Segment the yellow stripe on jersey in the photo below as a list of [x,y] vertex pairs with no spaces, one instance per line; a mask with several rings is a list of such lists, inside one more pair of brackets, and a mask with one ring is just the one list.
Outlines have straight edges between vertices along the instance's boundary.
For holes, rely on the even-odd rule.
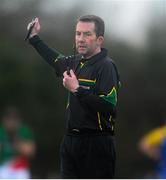
[[98,112],[97,111],[98,121],[100,130],[102,130],[101,121],[100,117],[100,113]]
[[79,81],[88,82],[90,82],[95,83],[96,82],[96,78],[95,80],[85,79],[79,79]]

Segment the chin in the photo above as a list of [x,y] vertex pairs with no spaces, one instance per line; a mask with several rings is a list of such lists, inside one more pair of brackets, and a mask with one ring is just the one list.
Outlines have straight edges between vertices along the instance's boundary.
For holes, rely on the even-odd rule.
[[85,54],[86,56],[86,52],[82,51],[78,51],[78,53],[84,56]]

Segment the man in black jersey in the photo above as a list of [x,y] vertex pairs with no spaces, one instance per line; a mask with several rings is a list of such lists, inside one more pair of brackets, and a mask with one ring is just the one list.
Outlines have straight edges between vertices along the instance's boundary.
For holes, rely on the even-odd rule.
[[104,22],[100,17],[93,15],[86,15],[79,18],[76,25],[75,37],[76,51],[78,54],[66,57],[57,51],[50,48],[39,38],[38,34],[41,28],[40,27],[39,19],[37,18],[28,24],[28,29],[33,25],[32,31],[29,38],[30,43],[44,59],[48,63],[54,68],[57,76],[59,77],[63,77],[63,85],[69,92],[69,98],[66,113],[66,132],[60,149],[61,163],[61,172],[62,178],[96,178],[94,179],[110,178],[114,178],[115,162],[114,131],[114,122],[116,115],[116,110],[119,86],[119,75],[115,64],[107,55],[107,50],[102,47],[104,39]]

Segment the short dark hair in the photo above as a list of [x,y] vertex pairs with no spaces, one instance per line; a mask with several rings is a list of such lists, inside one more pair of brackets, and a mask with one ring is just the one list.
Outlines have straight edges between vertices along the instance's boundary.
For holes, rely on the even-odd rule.
[[5,108],[4,111],[3,116],[6,117],[10,117],[14,118],[15,117],[20,118],[20,116],[21,116],[19,111],[17,107],[13,106],[9,106]]
[[105,24],[102,18],[99,17],[95,15],[83,15],[85,16],[80,16],[82,17],[78,18],[77,22],[81,21],[82,22],[94,22],[95,26],[95,30],[96,34],[97,37],[102,36],[104,37],[105,25]]

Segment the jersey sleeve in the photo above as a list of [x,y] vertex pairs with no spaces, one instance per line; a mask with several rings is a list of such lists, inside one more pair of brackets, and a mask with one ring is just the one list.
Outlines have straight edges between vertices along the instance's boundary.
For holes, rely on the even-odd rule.
[[107,63],[102,67],[98,73],[98,76],[96,80],[96,85],[95,89],[92,88],[88,89],[81,86],[78,88],[78,92],[76,94],[77,97],[79,98],[80,102],[85,104],[97,112],[109,112],[111,111],[113,113],[115,111],[117,103],[117,99],[119,87],[118,82],[119,84],[119,78],[117,72],[114,65],[111,63]]
[[39,36],[35,35],[37,36],[35,36],[30,39],[29,38],[29,42],[36,50],[45,61],[54,68],[57,76],[60,77],[62,76],[64,71],[66,71],[68,64],[69,66],[70,61],[66,60],[64,55],[58,52],[58,51],[51,48],[47,46],[47,44],[42,41],[39,37]]

